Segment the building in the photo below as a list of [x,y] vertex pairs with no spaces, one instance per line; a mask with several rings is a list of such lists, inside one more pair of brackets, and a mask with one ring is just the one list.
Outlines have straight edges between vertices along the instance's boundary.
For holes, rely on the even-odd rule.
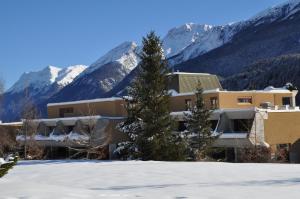
[[[285,88],[278,88],[268,87],[263,90],[229,91],[223,89],[216,75],[197,73],[184,73],[176,72],[168,75],[170,81],[169,88],[171,97],[170,102],[172,115],[178,123],[178,132],[185,129],[184,113],[192,108],[195,101],[194,91],[199,81],[204,89],[203,97],[206,107],[213,110],[211,115],[212,131],[220,135],[214,144],[215,147],[219,147],[226,148],[233,151],[235,158],[238,156],[238,149],[245,148],[250,148],[256,146],[262,146],[270,148],[274,153],[282,148],[287,149],[290,153],[290,160],[293,162],[300,162],[300,111],[296,104],[295,98],[298,91],[291,91]],[[53,147],[78,147],[78,140],[84,139],[85,132],[90,131],[92,123],[94,129],[92,135],[95,138],[110,134],[111,136],[109,141],[105,140],[108,150],[107,158],[112,158],[114,149],[117,143],[127,140],[126,136],[119,132],[115,126],[126,118],[125,102],[122,98],[116,97],[106,98],[87,100],[56,103],[51,103],[47,105],[48,115],[48,119],[40,119],[32,121],[36,127],[36,133],[35,138],[41,145]],[[24,142],[24,136],[18,136],[17,138],[20,142]],[[94,143],[102,145],[103,140]]]

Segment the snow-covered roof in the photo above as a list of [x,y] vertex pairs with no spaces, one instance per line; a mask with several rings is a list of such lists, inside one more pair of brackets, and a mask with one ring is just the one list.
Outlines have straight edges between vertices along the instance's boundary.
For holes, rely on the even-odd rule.
[[[283,87],[281,88],[275,88],[271,86],[270,86],[262,90],[251,90],[235,91],[221,90],[217,88],[218,89],[205,90],[204,89],[203,94],[216,93],[289,93],[293,92]],[[169,92],[171,95],[172,96],[188,96],[193,95],[196,93],[194,92],[179,93],[174,90],[170,90]]]
[[196,73],[182,72],[173,72],[166,75],[211,75],[213,74],[205,73]]
[[66,102],[50,103],[47,104],[48,107],[51,106],[69,105],[77,104],[94,103],[99,102],[114,101],[123,100],[122,98],[118,97],[112,97],[110,98],[102,98],[87,100],[72,101]]
[[20,126],[24,123],[20,121],[21,122],[16,122],[4,123],[0,123],[0,126]]
[[235,138],[233,139],[238,139],[247,138],[248,134],[249,133],[223,133],[218,137],[221,139],[231,139]]
[[117,120],[124,119],[124,117],[116,117],[104,116],[97,115],[93,116],[86,116],[72,117],[58,118],[40,119],[36,119],[32,121],[38,123],[40,122],[51,123],[55,124],[60,121],[64,123],[74,123],[74,121],[80,120],[85,121],[89,120],[106,119],[113,119]]

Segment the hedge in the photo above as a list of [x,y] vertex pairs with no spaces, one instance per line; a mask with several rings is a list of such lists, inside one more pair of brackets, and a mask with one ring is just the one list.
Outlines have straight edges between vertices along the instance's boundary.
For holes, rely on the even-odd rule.
[[14,161],[11,161],[7,163],[1,165],[0,168],[0,178],[4,176],[6,173],[7,175],[8,170],[11,169],[15,164],[16,166],[17,160],[18,162],[18,157],[16,157],[15,156]]

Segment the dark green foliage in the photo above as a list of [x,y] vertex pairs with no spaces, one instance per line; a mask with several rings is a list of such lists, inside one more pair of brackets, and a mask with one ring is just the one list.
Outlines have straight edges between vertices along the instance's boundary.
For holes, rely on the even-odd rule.
[[[267,86],[282,87],[286,85],[287,89],[293,90],[300,86],[300,54],[289,54],[291,55],[286,55],[267,59],[259,61],[249,66],[242,72],[234,75],[225,79],[221,82],[224,88],[231,90],[245,90],[254,88],[255,89],[263,89],[267,87]],[[300,95],[297,95],[297,104],[300,103]]]
[[192,158],[196,160],[203,158],[207,155],[207,153],[210,149],[215,137],[213,137],[211,130],[211,124],[209,120],[210,115],[211,111],[206,108],[204,104],[203,95],[203,90],[200,83],[199,84],[195,94],[196,96],[196,100],[195,105],[192,109],[190,114],[186,114],[187,126],[187,135],[189,139],[189,143],[192,150]]
[[18,158],[19,157],[15,157],[13,161],[8,163],[2,164],[0,167],[0,178],[4,176],[6,173],[7,175],[8,170],[10,169],[17,164]]
[[143,48],[140,56],[141,60],[139,72],[129,91],[129,99],[127,99],[127,107],[128,117],[126,121],[120,125],[121,130],[129,135],[130,141],[123,147],[130,153],[129,157],[145,160],[185,160],[185,145],[182,138],[178,134],[172,133],[172,123],[169,106],[169,96],[167,88],[167,80],[166,76],[169,72],[166,61],[164,59],[160,40],[153,31],[145,38],[143,38]]
[[253,85],[255,85],[260,89],[270,85],[277,86],[284,86],[287,82],[291,82],[291,80],[295,80],[295,78],[299,76],[300,64],[300,54],[293,54],[291,55],[286,55],[267,59],[261,60],[252,64],[247,67],[240,73],[234,75],[225,79],[222,83],[226,86],[226,88],[241,90],[242,89],[247,89]]

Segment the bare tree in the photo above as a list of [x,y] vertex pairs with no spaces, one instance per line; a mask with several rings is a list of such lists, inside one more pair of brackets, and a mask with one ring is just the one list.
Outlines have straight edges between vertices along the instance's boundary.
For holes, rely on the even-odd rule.
[[6,155],[10,152],[14,152],[16,148],[16,144],[15,133],[14,129],[6,127],[0,126],[0,157],[2,157]]
[[[109,119],[104,119],[97,115],[96,115],[94,110],[88,103],[87,108],[87,112],[83,114],[87,117],[81,120],[81,124],[81,128],[75,125],[75,126],[72,132],[78,134],[78,139],[72,139],[69,144],[69,148],[77,151],[71,158],[77,156],[81,154],[86,154],[87,159],[93,158],[97,159],[101,159],[105,157],[107,148],[106,148],[110,142],[112,138],[111,131],[107,131],[109,123]],[[75,132],[79,130],[81,132]]]
[[[9,128],[7,127],[0,126],[0,157],[2,157],[8,152],[12,150],[16,145],[16,141],[15,141],[13,133],[11,133]],[[4,81],[1,77],[0,80],[0,116],[1,114],[3,109],[2,104],[3,97],[4,91]]]
[[43,156],[44,151],[44,147],[38,144],[39,143],[35,140],[35,136],[37,131],[37,124],[34,120],[38,118],[38,114],[37,109],[32,101],[27,97],[24,102],[22,113],[21,112],[23,122],[22,131],[21,131],[23,135],[24,139],[24,158],[27,159],[27,158],[32,159],[41,159]]

